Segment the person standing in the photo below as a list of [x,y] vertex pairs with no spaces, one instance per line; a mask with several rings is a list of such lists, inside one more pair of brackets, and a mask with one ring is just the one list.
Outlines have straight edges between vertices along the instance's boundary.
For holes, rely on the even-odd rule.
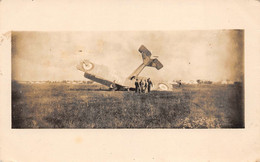
[[146,80],[145,79],[144,88],[144,93],[147,93],[147,87],[148,85]]
[[139,84],[138,79],[136,79],[135,84],[135,91],[136,93],[139,92]]
[[178,85],[179,83],[179,87],[182,86],[181,80],[179,80]]
[[116,86],[115,79],[112,84],[110,86],[110,90],[115,91],[116,90]]
[[140,92],[143,92],[143,88],[144,84],[142,80],[141,80],[139,84],[140,88]]
[[153,85],[152,81],[151,81],[149,77],[147,80],[148,90],[148,94],[150,92],[151,88]]

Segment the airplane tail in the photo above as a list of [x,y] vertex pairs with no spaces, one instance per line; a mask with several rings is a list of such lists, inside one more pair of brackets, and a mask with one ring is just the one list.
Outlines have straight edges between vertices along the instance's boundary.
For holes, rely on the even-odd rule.
[[142,54],[143,62],[146,66],[154,67],[158,70],[160,70],[163,66],[159,61],[157,58],[153,59],[151,59],[151,52],[143,45],[142,44],[138,51]]
[[143,45],[142,44],[138,50],[142,55],[143,61],[144,63],[150,60],[151,54],[151,52]]
[[142,44],[138,50],[142,55],[143,62],[129,77],[130,81],[131,80],[137,77],[146,66],[153,67],[154,67],[158,70],[160,70],[163,66],[159,60],[157,58],[153,59],[151,57],[152,53],[151,55],[151,52],[143,45]]

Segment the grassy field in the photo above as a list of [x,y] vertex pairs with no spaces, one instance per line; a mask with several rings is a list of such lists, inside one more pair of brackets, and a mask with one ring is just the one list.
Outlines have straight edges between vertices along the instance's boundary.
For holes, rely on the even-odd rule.
[[12,84],[12,128],[244,128],[244,113],[243,88],[239,85],[184,85],[181,87],[175,87],[172,92],[153,91],[148,94],[135,94],[134,92],[122,91],[107,91],[100,85],[55,83],[35,84],[21,84],[14,82]]

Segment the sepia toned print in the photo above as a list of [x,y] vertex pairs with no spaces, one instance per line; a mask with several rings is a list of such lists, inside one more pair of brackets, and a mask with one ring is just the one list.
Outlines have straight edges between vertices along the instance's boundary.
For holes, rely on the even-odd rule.
[[12,32],[12,128],[244,128],[244,30],[199,30],[197,31],[128,31],[84,32]]

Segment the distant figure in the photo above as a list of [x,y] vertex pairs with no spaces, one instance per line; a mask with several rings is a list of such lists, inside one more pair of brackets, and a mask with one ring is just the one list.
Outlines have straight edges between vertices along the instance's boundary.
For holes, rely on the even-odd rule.
[[140,88],[140,92],[143,92],[144,86],[144,84],[142,80],[141,80],[139,84]]
[[145,79],[144,88],[144,93],[147,93],[147,87],[148,85],[146,80]]
[[150,79],[149,77],[147,80],[148,90],[148,94],[150,92],[151,88],[152,85],[153,87],[153,84]]
[[110,84],[110,89],[114,91],[116,90],[116,86],[115,79],[111,85]]
[[140,91],[139,88],[139,84],[138,79],[136,79],[135,84],[135,91],[136,93]]
[[182,85],[181,80],[179,80],[178,85],[179,83],[179,87]]

